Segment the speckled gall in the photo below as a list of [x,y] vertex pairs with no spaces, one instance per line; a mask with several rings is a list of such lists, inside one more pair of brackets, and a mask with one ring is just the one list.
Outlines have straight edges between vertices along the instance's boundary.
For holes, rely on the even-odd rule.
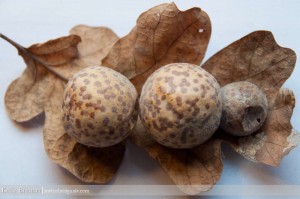
[[137,102],[137,91],[130,81],[123,75],[109,68],[97,66],[86,68],[78,72],[71,77],[67,84],[64,92],[64,96],[62,108],[63,115],[62,119],[66,132],[80,143],[86,145],[96,147],[105,147],[114,145],[122,141],[128,136],[135,124],[137,119],[137,112],[136,108]]
[[165,66],[159,69],[150,76],[145,83],[142,89],[141,96],[139,102],[140,111],[139,112],[142,123],[146,129],[156,141],[165,146],[173,148],[189,148],[194,147],[208,140],[213,134],[220,124],[222,105],[219,85],[213,76],[198,66],[192,64],[182,63],[173,63]]

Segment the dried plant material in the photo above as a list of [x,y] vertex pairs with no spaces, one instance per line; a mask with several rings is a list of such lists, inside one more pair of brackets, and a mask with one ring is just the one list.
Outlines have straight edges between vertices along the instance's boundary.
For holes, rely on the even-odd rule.
[[[37,57],[42,54],[42,55],[39,59],[47,61],[48,60],[51,64],[64,63],[68,62],[77,57],[78,54],[76,46],[80,39],[78,36],[69,36],[67,37],[63,37],[56,40],[50,40],[47,44],[43,45],[34,45],[30,47],[26,50],[20,46],[13,43],[18,50],[20,55],[22,56],[27,66],[23,73],[21,77],[13,81],[8,88],[5,97],[5,103],[7,111],[11,119],[20,122],[28,121],[43,112],[45,104],[53,91],[53,76],[51,72],[31,57]],[[44,52],[48,45],[48,50],[55,54],[59,54],[63,50],[67,57],[63,60],[61,57],[59,61],[52,60],[55,55],[50,55],[49,59],[45,58],[47,53]],[[39,50],[37,49],[41,49],[41,54],[33,55]],[[51,48],[55,45],[56,51]]]
[[62,118],[63,122],[62,123],[65,128],[66,132],[78,142],[87,146],[96,147],[105,147],[112,146],[121,142],[127,138],[136,124],[137,118],[137,106],[138,94],[133,84],[123,75],[109,68],[100,66],[90,66],[74,74],[69,80],[65,87],[62,108],[63,115]]
[[[21,77],[12,82],[5,95],[5,105],[10,118],[18,122],[28,121],[44,111],[44,107],[54,89],[53,82],[54,84],[53,77],[57,76],[62,80],[66,81],[73,73],[81,69],[90,65],[97,65],[101,64],[101,59],[106,55],[110,48],[117,39],[117,36],[109,29],[100,27],[96,28],[85,26],[77,26],[71,30],[71,33],[77,34],[80,36],[72,35],[52,40],[42,44],[36,44],[26,49],[12,41],[6,37],[2,36],[16,47],[23,58],[27,66]],[[77,46],[82,39],[82,41],[77,50]],[[90,46],[92,42],[97,46]]]
[[135,130],[131,136],[131,140],[137,145],[146,150],[152,158],[156,160],[161,165],[164,170],[178,187],[182,192],[192,195],[198,194],[198,193],[210,190],[219,179],[221,175],[223,166],[221,156],[221,140],[216,139],[212,139],[197,147],[190,149],[173,149],[162,146],[152,139],[150,135],[145,130],[140,120],[138,120]]
[[202,67],[213,75],[218,81],[221,86],[223,86],[229,83],[240,81],[247,81],[257,85],[261,89],[269,96],[277,91],[290,76],[294,68],[296,60],[296,55],[293,50],[279,46],[276,42],[271,32],[265,31],[257,31],[247,35],[228,46],[217,53],[206,62],[204,63]]
[[300,138],[299,134],[294,131],[290,121],[293,111],[295,104],[295,99],[293,94],[291,90],[285,89],[281,89],[275,97],[273,106],[269,108],[267,119],[261,129],[258,130],[254,135],[243,137],[224,136],[225,140],[227,140],[233,148],[235,150],[246,158],[252,161],[267,164],[273,166],[278,166],[283,157],[289,153],[296,145],[300,143]]
[[65,168],[81,180],[86,182],[105,183],[111,180],[120,165],[124,155],[125,147],[124,143],[119,144],[112,147],[102,148],[89,148],[78,143],[65,132],[62,123],[61,107],[63,99],[64,84],[73,73],[81,69],[91,65],[99,65],[102,58],[106,55],[110,48],[117,39],[117,37],[110,29],[99,27],[77,26],[71,30],[71,33],[78,34],[51,40],[42,44],[36,44],[26,49],[3,35],[1,36],[12,44],[17,48],[27,64],[27,67],[21,77],[14,81],[9,87],[6,94],[5,99],[6,106],[11,119],[18,121],[27,121],[45,110],[44,143],[45,149],[49,158],[60,165]]
[[143,84],[149,75],[162,66],[170,63],[185,62],[189,63],[200,64],[205,54],[211,33],[211,24],[208,15],[199,8],[194,8],[184,11],[179,11],[174,3],[168,4],[161,4],[141,14],[137,21],[137,24],[129,34],[116,42],[107,56],[103,59],[103,65],[108,66],[120,72],[131,79],[139,92]]
[[[111,147],[99,148],[88,147],[78,143],[66,133],[61,120],[62,116],[61,114],[62,110],[61,107],[63,100],[64,84],[57,78],[55,85],[55,90],[47,103],[45,108],[46,118],[44,129],[44,141],[45,149],[49,158],[63,167],[84,182],[106,183],[112,179],[122,161],[125,150],[125,144],[123,143]],[[78,47],[79,51],[79,58],[65,65],[59,67],[63,70],[55,70],[67,77],[81,69],[91,65],[97,65],[101,63],[101,60],[115,41],[117,37],[112,31],[106,28],[93,28],[85,26],[77,26],[71,30],[71,33],[75,33],[82,37],[82,41]],[[98,45],[93,47],[91,43]]]
[[142,89],[139,101],[139,114],[142,122],[147,131],[151,134],[153,139],[159,143],[167,147],[180,149],[187,148],[192,148],[201,144],[210,139],[219,126],[221,118],[222,108],[222,104],[220,92],[220,87],[215,78],[206,71],[199,67],[193,64],[183,63],[173,63],[162,67],[151,75],[146,81]]
[[222,116],[221,121],[220,128],[232,135],[239,136],[245,136],[250,135],[259,129],[263,125],[268,113],[268,104],[266,95],[255,85],[249,82],[245,81],[235,82],[226,85],[221,88],[222,102]]
[[102,60],[108,53],[115,42],[119,39],[117,35],[110,29],[105,27],[94,27],[83,25],[78,25],[76,26],[70,30],[70,34],[80,36],[80,37],[82,41],[83,42],[79,43],[78,48],[80,56],[79,55],[80,60],[85,62],[84,66],[85,65],[90,65],[90,66],[94,64],[101,65]]
[[[56,39],[47,41],[46,43],[36,44],[35,44],[31,46],[27,49],[31,54],[32,55],[37,57],[44,63],[45,63],[50,66],[55,67],[67,63],[71,61],[78,56],[78,52],[77,45],[81,42],[81,38],[77,36],[73,35],[69,36],[63,37]],[[27,67],[32,67],[30,61],[25,63],[29,66]],[[32,59],[29,53],[26,58],[31,58],[31,61],[36,61]],[[39,64],[40,67],[45,68],[45,67],[40,65],[40,62]],[[24,54],[23,57],[24,59]]]
[[[109,29],[100,27],[92,27],[81,25],[77,26],[70,31],[72,35],[25,48],[17,44],[0,33],[0,36],[16,47],[28,66],[20,78],[12,82],[5,96],[5,103],[10,118],[19,122],[28,121],[45,110],[44,144],[47,154],[51,160],[65,168],[84,182],[105,183],[112,179],[123,159],[125,148],[124,143],[104,148],[97,148],[87,147],[78,143],[66,133],[63,127],[61,108],[65,83],[74,73],[88,66],[94,66],[102,64],[118,71],[130,79],[139,91],[148,77],[160,67],[170,63],[186,62],[199,65],[204,57],[211,34],[211,25],[208,15],[198,8],[193,8],[186,11],[179,11],[175,4],[171,3],[157,6],[141,14],[136,25],[128,35],[120,39]],[[234,137],[219,130],[217,134],[206,142],[194,148],[188,149],[171,149],[163,146],[154,141],[139,121],[131,138],[134,143],[147,151],[151,157],[157,161],[178,187],[182,191],[191,195],[210,190],[219,179],[223,168],[221,154],[221,142],[226,141],[239,153],[250,160],[274,166],[278,165],[283,157],[300,142],[300,136],[293,131],[290,120],[295,104],[295,100],[292,92],[286,89],[281,89],[282,85],[292,72],[296,61],[296,55],[292,50],[280,47],[274,40],[272,33],[265,31],[258,31],[250,34],[228,46],[209,59],[202,67],[209,72],[217,79],[221,86],[238,81],[248,81],[256,85],[266,93],[269,105],[269,110],[265,124],[253,135],[242,137]]]
[[78,143],[65,132],[62,122],[62,112],[60,104],[61,104],[63,99],[64,85],[60,80],[56,79],[55,84],[55,92],[53,92],[50,99],[46,104],[45,111],[46,119],[44,129],[44,143],[45,149],[50,159],[61,166],[65,168],[79,179],[85,182],[102,183],[100,184],[106,183],[112,179],[122,161],[125,150],[125,144],[123,143],[109,147],[99,148],[88,147]]
[[79,43],[77,47],[79,53],[78,58],[68,63],[55,68],[54,70],[68,79],[69,79],[71,75],[85,67],[90,66],[99,66],[102,64],[102,60],[107,54],[113,45],[118,39],[118,37],[111,29],[104,27],[92,27],[84,25],[78,25],[70,30],[70,34],[76,35],[80,36],[82,42]]
[[295,133],[290,123],[290,120],[295,103],[294,97],[291,91],[287,90],[280,90],[282,85],[291,74],[295,66],[296,56],[294,52],[290,49],[280,47],[276,42],[271,32],[263,31],[258,31],[250,34],[237,41],[220,51],[206,62],[203,67],[215,77],[222,86],[231,82],[244,81],[248,81],[255,84],[265,92],[267,96],[269,104],[269,110],[265,124],[261,128],[255,135],[247,136],[242,138],[223,135],[224,139],[230,142],[232,147],[238,152],[248,159],[257,162],[263,163],[274,166],[278,166],[282,158],[294,147],[299,143],[299,135]]

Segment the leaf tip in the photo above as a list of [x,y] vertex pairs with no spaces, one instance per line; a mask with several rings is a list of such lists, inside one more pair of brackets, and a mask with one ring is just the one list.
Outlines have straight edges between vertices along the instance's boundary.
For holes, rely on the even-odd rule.
[[271,31],[267,30],[257,30],[249,34],[255,33],[269,35],[273,35]]
[[292,49],[288,48],[284,48],[288,51],[289,56],[290,54],[291,60],[294,66],[296,64],[297,56],[296,52]]
[[291,105],[289,106],[295,107],[295,105],[296,101],[295,96],[292,90],[286,89],[288,88],[283,88],[280,92],[281,97],[284,99],[284,103],[287,105]]
[[169,4],[176,7],[177,9],[176,3],[173,1]]
[[71,34],[72,38],[74,42],[74,43],[78,43],[82,41],[81,37],[77,35],[73,34]]

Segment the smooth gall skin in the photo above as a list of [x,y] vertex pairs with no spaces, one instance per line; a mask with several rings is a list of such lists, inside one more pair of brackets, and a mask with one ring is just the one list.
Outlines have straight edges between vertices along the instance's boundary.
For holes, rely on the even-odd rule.
[[221,88],[222,100],[222,116],[221,123],[220,127],[228,133],[237,136],[246,136],[251,134],[258,130],[263,124],[267,116],[268,108],[268,104],[266,96],[263,91],[253,84],[249,82],[243,81],[228,84]]

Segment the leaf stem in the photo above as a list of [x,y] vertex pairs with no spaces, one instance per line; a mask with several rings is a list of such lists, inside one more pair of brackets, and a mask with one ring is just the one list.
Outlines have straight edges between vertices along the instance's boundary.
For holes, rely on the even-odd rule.
[[26,48],[12,40],[6,36],[1,33],[0,32],[0,37],[9,43],[22,52],[27,56],[31,58],[35,61],[43,66],[49,71],[51,72],[62,80],[67,82],[68,80],[67,78],[60,74],[56,71],[49,65],[44,62],[36,56],[27,50]]

